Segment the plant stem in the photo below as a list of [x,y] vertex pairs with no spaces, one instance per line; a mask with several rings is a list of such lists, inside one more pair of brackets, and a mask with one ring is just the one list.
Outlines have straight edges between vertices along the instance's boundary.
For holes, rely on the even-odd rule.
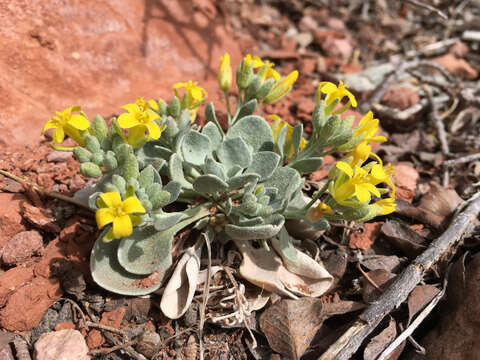
[[228,90],[225,90],[224,93],[225,98],[226,102],[227,111],[228,123],[229,128],[232,124],[231,125],[232,119],[231,110],[229,97],[228,92]]
[[303,210],[307,210],[323,195],[328,188],[329,184],[330,184],[331,180],[328,180],[326,184],[317,192],[309,203],[305,206]]

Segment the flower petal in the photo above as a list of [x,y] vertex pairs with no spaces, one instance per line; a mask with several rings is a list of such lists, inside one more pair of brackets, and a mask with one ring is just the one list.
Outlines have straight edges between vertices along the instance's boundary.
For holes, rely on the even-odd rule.
[[340,170],[346,173],[349,177],[350,178],[352,178],[353,174],[353,170],[350,166],[350,165],[345,162],[341,161],[339,161],[336,163],[336,167]]
[[365,184],[356,184],[355,187],[355,194],[360,202],[366,202],[370,200],[371,196],[370,197],[370,193],[368,190],[365,186],[362,186]]
[[109,208],[117,208],[121,206],[122,202],[119,192],[106,192],[108,193],[104,193],[100,194],[100,197],[108,207]]
[[127,104],[122,107],[122,108],[126,110],[130,113],[134,113],[133,114],[137,113],[141,111],[139,107],[136,103],[131,103],[133,104]]
[[130,215],[121,215],[123,216],[116,217],[113,222],[113,233],[115,237],[115,238],[119,238],[128,236],[132,234],[133,228],[131,220],[129,216]]
[[141,123],[130,113],[122,113],[118,118],[118,123],[121,128],[129,129]]
[[68,124],[75,128],[79,130],[85,130],[90,127],[90,124],[87,118],[84,116],[80,114],[73,114],[68,122]]
[[63,142],[65,136],[63,127],[61,126],[57,126],[59,127],[56,127],[52,135],[54,143],[60,144],[62,142]]
[[125,200],[122,202],[123,211],[128,214],[137,213],[145,213],[146,211],[142,205],[140,201],[140,200],[135,197],[130,197]]
[[160,137],[161,133],[159,126],[155,123],[153,122],[149,122],[151,123],[146,124],[150,137],[156,140],[157,139]]
[[111,209],[107,208],[101,208],[97,210],[95,215],[98,228],[100,229],[104,227],[106,225],[113,222],[114,220],[114,214]]
[[138,144],[146,139],[147,137],[145,133],[146,126],[142,124],[143,125],[138,125],[131,128],[129,131],[127,140],[129,144],[133,146],[136,144]]
[[129,215],[132,222],[132,225],[135,226],[140,225],[143,219],[143,217],[141,216],[133,215]]
[[379,189],[376,188],[373,184],[369,183],[364,183],[363,185],[369,192],[378,197],[382,196],[381,195]]
[[42,129],[41,133],[43,134],[46,130],[53,128],[55,128],[59,126],[58,120],[54,117],[46,122],[46,123]]

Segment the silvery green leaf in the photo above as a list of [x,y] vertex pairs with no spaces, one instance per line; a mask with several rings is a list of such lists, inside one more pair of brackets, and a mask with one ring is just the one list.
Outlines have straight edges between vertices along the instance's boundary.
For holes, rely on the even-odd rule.
[[177,182],[181,184],[181,186],[187,189],[192,189],[192,185],[185,179],[183,169],[182,161],[180,158],[178,154],[174,153],[171,157],[169,163],[169,169],[170,177],[172,180]]
[[212,146],[212,150],[216,150],[221,143],[223,139],[223,135],[215,124],[211,122],[209,122],[203,127],[202,131],[202,135],[203,134],[209,138]]
[[205,117],[207,121],[207,122],[211,122],[215,124],[217,127],[219,131],[223,132],[223,131],[216,117],[214,106],[212,102],[211,102],[206,106],[205,111]]
[[279,249],[282,255],[289,260],[295,262],[297,261],[297,252],[295,248],[292,244],[292,239],[285,228],[283,226],[278,235],[279,245]]
[[134,154],[129,154],[124,161],[121,166],[120,169],[121,174],[126,181],[130,179],[137,179],[139,174],[139,165],[137,160]]
[[168,191],[164,190],[151,191],[153,187],[158,189],[156,185],[160,185],[156,183],[150,185],[147,191],[148,199],[151,204],[153,210],[155,210],[159,209],[168,204],[172,202],[171,199],[171,195]]
[[265,193],[265,195],[269,196],[272,200],[273,199],[278,195],[278,188],[274,187],[265,186],[265,184],[261,184],[264,185]]
[[186,128],[191,124],[191,120],[190,113],[188,109],[185,109],[181,112],[179,120],[179,124],[178,126],[180,130],[182,130]]
[[332,135],[334,135],[337,130],[341,125],[341,121],[340,116],[336,115],[332,115],[327,121],[325,125],[319,133],[319,138],[322,143],[326,142]]
[[222,192],[228,190],[228,184],[218,177],[214,175],[208,174],[206,175],[202,175],[195,179],[193,186],[194,190],[201,193],[212,194],[218,192]]
[[321,219],[319,220],[314,222],[310,222],[310,223],[314,229],[319,230],[326,230],[330,229],[330,225],[328,221],[325,219]]
[[242,118],[253,114],[257,107],[257,100],[255,99],[253,99],[249,101],[242,105],[237,116],[237,119],[241,119]]
[[246,240],[267,239],[272,237],[278,234],[284,224],[284,220],[283,216],[277,214],[272,216],[271,223],[262,225],[250,226],[239,226],[231,224],[227,224],[225,227],[225,230],[228,236],[235,240]]
[[247,168],[246,173],[254,173],[259,175],[260,177],[259,181],[263,181],[269,178],[278,165],[280,160],[280,156],[274,152],[268,151],[263,151],[254,153],[252,157],[252,161],[251,165]]
[[247,145],[248,145],[252,148],[254,153],[260,151],[273,151],[273,134],[271,129],[267,122],[261,117],[254,115],[247,116],[240,119],[230,128],[227,134],[227,138],[232,138],[239,137],[243,139]]
[[126,271],[136,274],[150,274],[157,270],[160,273],[162,278],[165,273],[170,267],[172,262],[171,251],[172,240],[175,234],[182,229],[192,223],[193,223],[209,214],[208,210],[201,208],[195,208],[184,211],[189,217],[183,220],[166,230],[158,232],[153,226],[149,226],[141,228],[135,228],[131,236],[120,239],[117,256],[119,262]]
[[140,173],[138,177],[139,186],[142,188],[145,188],[152,184],[154,179],[154,169],[152,165],[149,165],[143,169]]
[[166,185],[165,185],[163,189],[168,192],[170,193],[170,198],[167,204],[169,204],[177,200],[181,190],[182,185],[179,182],[175,181],[171,181]]
[[264,224],[265,222],[263,217],[256,217],[250,218],[242,216],[241,216],[238,221],[239,225],[244,226],[254,226]]
[[311,173],[319,169],[323,164],[323,158],[321,157],[314,157],[310,158],[304,159],[294,162],[290,167],[291,167],[297,170],[301,173]]
[[86,136],[85,140],[86,146],[89,151],[93,153],[100,152],[102,151],[100,146],[100,142],[99,141],[95,136],[89,135],[90,136]]
[[97,114],[94,118],[91,125],[91,129],[93,133],[94,136],[98,139],[99,143],[103,143],[101,142],[107,137],[108,133],[108,127],[103,117]]
[[204,170],[205,173],[214,175],[222,179],[224,181],[226,177],[225,170],[224,166],[220,163],[219,163],[214,160],[209,156],[205,159]]
[[345,144],[351,140],[353,135],[353,130],[351,129],[349,130],[342,131],[340,132],[329,140],[325,143],[329,146],[335,147],[340,146]]
[[76,146],[73,151],[74,154],[76,158],[80,163],[89,162],[91,159],[93,154],[88,150],[80,146]]
[[265,195],[258,197],[258,203],[265,206],[269,204],[270,200],[270,197],[266,195]]
[[108,242],[103,241],[103,237],[108,230],[108,226],[102,233],[96,241],[91,253],[90,260],[90,268],[93,280],[102,287],[107,290],[118,294],[127,295],[143,295],[148,294],[156,290],[161,286],[165,272],[159,272],[154,278],[150,277],[147,285],[142,281],[149,277],[150,273],[143,275],[136,275],[126,270],[119,264],[117,256],[119,241],[115,240]]
[[120,191],[114,184],[110,183],[106,183],[104,186],[105,192],[119,192],[120,194]]
[[301,124],[297,124],[293,129],[292,134],[291,141],[293,148],[294,153],[295,155],[297,154],[299,150],[303,132],[303,124],[299,123]]
[[270,92],[275,84],[275,79],[271,78],[269,78],[264,81],[262,85],[258,90],[256,94],[257,99],[264,99]]
[[97,199],[102,192],[95,192],[89,196],[88,199],[88,203],[89,207],[93,210],[97,210],[98,208],[97,203]]
[[91,160],[91,162],[92,162],[99,166],[103,166],[104,155],[103,151],[98,151],[100,152],[93,153]]
[[174,118],[178,118],[180,111],[181,106],[180,101],[177,96],[174,96],[171,101],[168,107],[168,114]]
[[203,165],[206,156],[211,154],[211,143],[208,137],[198,132],[192,130],[192,131],[187,132],[183,139],[182,145],[181,145],[183,157],[186,161],[194,165]]
[[208,218],[203,218],[196,222],[193,228],[197,230],[202,230],[210,223],[210,219],[207,217]]
[[312,122],[314,130],[314,132],[318,132],[322,129],[325,124],[326,120],[325,113],[326,108],[326,104],[324,100],[321,100],[321,101],[317,103],[315,108],[312,114]]
[[118,163],[114,152],[109,150],[108,150],[105,156],[103,163],[104,167],[106,171],[111,171],[117,168],[118,167]]
[[224,211],[226,216],[229,216],[233,208],[233,203],[231,198],[228,198],[224,204]]
[[162,231],[170,228],[175,225],[180,221],[188,217],[189,216],[182,212],[165,213],[161,212],[163,213],[158,213],[153,216],[154,222],[154,226],[157,231]]
[[229,138],[225,139],[219,147],[217,151],[217,156],[221,163],[229,169],[236,165],[240,166],[241,168],[245,168],[249,166],[252,160],[251,153],[245,141],[238,137],[233,138]]
[[277,198],[281,198],[283,199],[290,200],[290,198],[293,194],[302,184],[302,179],[299,173],[295,170],[291,168],[287,167],[278,167],[269,179],[262,184],[266,187],[272,187],[277,188],[278,191]]
[[129,145],[125,143],[124,144],[122,139],[121,138],[122,143],[115,147],[114,151],[118,160],[120,164],[123,164],[132,153],[133,155],[133,148]]
[[277,150],[281,157],[283,158],[284,154],[284,150],[285,146],[287,131],[287,126],[283,126],[279,132],[278,136],[276,142],[277,140],[276,146],[277,144]]
[[124,178],[117,174],[113,174],[115,175],[112,175],[112,183],[120,190],[121,190],[125,191],[126,187],[126,182]]
[[166,138],[170,139],[175,137],[179,132],[179,128],[177,123],[175,119],[170,116],[169,115],[166,119],[166,127],[163,132],[162,131],[161,137],[165,139]]
[[85,162],[80,164],[80,171],[84,176],[94,178],[98,178],[102,176],[102,171],[100,167],[94,163],[92,162]]
[[236,176],[240,174],[243,170],[243,168],[242,167],[238,165],[235,165],[228,169],[227,174],[227,178],[235,177]]
[[250,173],[244,173],[246,174],[239,175],[231,178],[227,180],[229,190],[232,190],[242,188],[247,184],[252,182],[256,185],[260,178],[260,176],[256,174]]
[[253,75],[252,79],[249,84],[245,92],[245,99],[248,101],[257,97],[257,93],[260,88],[262,84],[262,79],[261,77],[257,75]]

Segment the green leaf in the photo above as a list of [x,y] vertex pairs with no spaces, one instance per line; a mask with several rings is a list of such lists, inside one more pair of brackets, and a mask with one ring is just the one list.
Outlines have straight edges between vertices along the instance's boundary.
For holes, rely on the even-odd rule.
[[241,168],[245,168],[249,166],[252,160],[251,153],[245,141],[238,137],[233,138],[229,138],[225,139],[218,149],[217,154],[218,158],[223,165],[228,169],[236,165],[240,166]]
[[154,169],[152,165],[149,165],[143,169],[140,173],[138,177],[139,184],[141,188],[146,188],[151,184],[153,183],[154,179]]
[[280,131],[277,138],[277,150],[281,157],[282,158],[283,158],[285,154],[284,153],[286,139],[287,131],[287,126],[283,126]]
[[267,188],[265,189],[272,187],[277,189],[278,191],[274,201],[270,205],[275,209],[279,209],[287,205],[295,191],[299,189],[302,185],[303,181],[299,173],[295,170],[291,168],[287,167],[278,167],[269,179],[262,184]]
[[139,174],[139,165],[137,160],[134,154],[129,154],[126,159],[124,163],[121,166],[120,170],[121,174],[126,181],[129,181],[129,179],[137,179]]
[[[105,289],[114,293],[125,295],[143,295],[148,294],[156,290],[161,286],[165,273],[159,273],[154,277],[149,277],[150,273],[143,275],[136,275],[125,270],[119,263],[117,256],[119,240],[115,240],[108,242],[103,241],[103,237],[107,231],[104,231],[96,241],[91,253],[90,260],[90,268],[93,280],[99,285]],[[142,282],[147,278],[149,278],[146,282]]]
[[169,163],[169,174],[171,179],[181,184],[181,186],[187,189],[192,189],[192,185],[185,179],[183,169],[182,162],[179,155],[175,153],[171,156]]
[[311,173],[319,169],[323,164],[323,158],[321,157],[312,157],[314,158],[309,158],[297,161],[290,166],[291,167],[297,170],[301,173]]
[[260,151],[273,151],[273,134],[271,129],[267,122],[261,117],[255,115],[251,115],[238,120],[229,130],[227,134],[227,138],[231,138],[240,137],[248,145],[252,148],[254,153]]
[[168,191],[164,190],[162,190],[162,186],[158,183],[153,183],[146,189],[146,193],[152,205],[152,209],[155,210],[161,208],[171,202],[171,195]]
[[180,183],[176,181],[170,181],[163,189],[168,192],[170,193],[170,198],[167,204],[164,205],[166,205],[176,201],[179,196],[181,190],[181,186],[182,187]]
[[326,120],[327,120],[325,116],[326,104],[324,100],[321,100],[321,101],[317,103],[315,108],[312,114],[312,122],[314,130],[313,131],[318,133],[322,129],[325,124]]
[[85,162],[80,164],[80,171],[84,176],[92,178],[98,178],[102,176],[102,171],[99,166],[95,164],[92,162]]
[[99,152],[103,152],[102,151],[99,140],[94,136],[90,136],[92,135],[88,136],[85,139],[86,146],[89,151],[93,153]]
[[253,154],[252,161],[251,165],[247,168],[246,173],[254,173],[259,175],[260,177],[259,181],[263,181],[269,178],[277,167],[279,163],[280,159],[279,155],[273,152],[267,151],[262,151]]
[[207,123],[211,122],[216,125],[219,131],[223,133],[223,131],[216,117],[214,106],[212,102],[209,102],[205,109],[205,117],[207,121]]
[[228,188],[228,184],[226,183],[220,178],[214,175],[209,174],[205,175],[202,175],[195,179],[193,186],[194,190],[200,193],[212,194],[218,192],[225,192]]
[[209,156],[208,156],[205,161],[204,170],[205,173],[217,176],[223,180],[225,180],[226,177],[225,170],[224,166],[220,163],[219,163],[214,160]]
[[154,226],[157,231],[161,231],[166,230],[170,228],[175,225],[182,220],[188,217],[189,216],[182,212],[177,212],[167,213],[161,212],[163,213],[158,213],[153,216],[154,220]]
[[88,203],[89,207],[93,210],[98,210],[97,202],[97,198],[103,193],[101,192],[95,192],[89,196],[88,199]]
[[292,244],[292,238],[288,233],[284,226],[283,226],[278,235],[280,250],[284,257],[291,261],[296,262],[297,262],[297,252],[295,248]]
[[183,141],[181,146],[183,157],[186,161],[194,165],[203,165],[206,156],[211,154],[211,143],[208,137],[196,131],[191,130],[184,136]]
[[78,161],[81,163],[89,162],[91,159],[93,154],[88,150],[82,147],[78,146],[73,149],[73,152]]
[[272,218],[270,224],[259,225],[251,226],[240,226],[232,224],[228,224],[225,226],[225,230],[228,236],[234,240],[246,240],[267,239],[272,237],[278,234],[284,224],[284,217],[276,213]]
[[104,167],[106,171],[111,171],[117,168],[118,167],[118,163],[114,152],[109,150],[106,154],[103,163]]
[[235,165],[228,169],[227,174],[227,178],[229,178],[234,177],[238,175],[243,171],[243,167],[242,167],[238,165]]
[[215,124],[211,122],[209,122],[203,127],[202,132],[202,134],[208,137],[212,146],[212,150],[216,150],[221,143],[223,139],[223,135]]
[[292,133],[291,142],[293,146],[293,150],[295,155],[297,154],[299,150],[303,132],[303,124],[299,123],[301,124],[297,124],[293,129]]
[[229,190],[239,189],[250,183],[254,183],[256,185],[260,178],[261,177],[257,174],[251,173],[248,173],[240,175],[231,178],[227,180]]
[[179,116],[180,112],[181,104],[180,106],[180,101],[177,96],[174,96],[171,101],[168,107],[168,115],[169,115],[176,119]]
[[242,118],[253,114],[256,109],[258,104],[256,99],[253,99],[249,101],[242,105],[237,116],[237,119],[241,119]]
[[186,128],[190,126],[191,123],[190,112],[188,109],[184,109],[181,113],[180,116],[178,126],[180,130],[186,129]]
[[91,125],[91,129],[93,133],[93,134],[98,140],[101,144],[103,140],[107,138],[108,134],[108,127],[103,117],[97,114],[94,118]]
[[118,249],[118,260],[125,270],[134,274],[150,274],[157,270],[163,279],[165,273],[170,267],[172,263],[171,248],[173,238],[176,233],[185,227],[209,214],[209,210],[199,207],[185,211],[188,217],[166,230],[158,232],[153,226],[149,226],[135,229],[131,236],[127,237],[121,239]]

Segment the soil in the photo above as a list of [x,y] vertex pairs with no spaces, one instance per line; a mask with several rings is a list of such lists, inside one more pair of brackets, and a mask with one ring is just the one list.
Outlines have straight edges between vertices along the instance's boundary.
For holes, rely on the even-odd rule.
[[[44,332],[77,329],[82,333],[94,359],[132,359],[141,352],[149,359],[196,359],[198,355],[198,303],[194,302],[183,318],[169,321],[160,311],[158,294],[145,298],[119,297],[98,287],[90,277],[89,256],[98,233],[92,211],[47,195],[53,191],[69,197],[91,183],[79,174],[79,165],[72,155],[51,150],[49,138],[39,135],[43,124],[57,111],[78,103],[91,119],[98,113],[109,119],[137,97],[170,99],[175,83],[192,79],[208,90],[209,100],[222,104],[216,73],[220,57],[227,51],[236,65],[247,52],[274,61],[281,74],[299,68],[301,77],[284,101],[263,107],[259,115],[277,114],[290,123],[302,122],[307,136],[312,132],[311,113],[315,106],[315,92],[319,81],[345,81],[363,105],[347,112],[358,123],[367,110],[372,109],[389,141],[373,148],[385,161],[394,163],[398,202],[397,212],[366,224],[338,226],[312,241],[327,269],[335,278],[334,285],[321,300],[324,304],[336,304],[341,310],[314,328],[302,359],[317,359],[359,317],[359,309],[375,301],[388,284],[447,227],[457,205],[476,194],[480,172],[480,156],[461,161],[462,157],[479,153],[479,35],[480,4],[466,1],[433,1],[434,8],[413,6],[408,2],[358,2],[294,1],[191,0],[132,0],[76,2],[21,0],[1,3],[0,94],[0,169],[20,178],[22,182],[0,174],[0,356],[4,351],[21,360],[18,348],[1,336],[21,333],[31,354],[35,342]],[[456,262],[455,276],[463,279],[470,292],[462,300],[447,292],[448,302],[441,304],[413,334],[390,359],[410,358],[424,346],[431,359],[467,358],[457,344],[473,346],[479,314],[471,299],[478,299],[478,255],[480,243],[476,228],[425,277],[424,282],[441,290],[448,265]],[[204,359],[280,359],[289,357],[275,352],[256,322],[263,310],[254,312],[250,324],[258,346],[252,347],[252,336],[245,325],[236,327],[207,323],[204,330]],[[395,311],[359,349],[353,358],[374,359],[392,340],[392,327],[401,332],[414,316],[404,306]],[[153,347],[146,339],[136,344],[133,354],[123,348],[108,352],[126,339],[136,339],[148,330],[161,340]],[[336,158],[327,156],[323,167],[308,178],[310,189],[321,188]],[[408,61],[428,62],[424,72],[418,66],[405,70]],[[453,319],[456,344],[449,341],[448,325]],[[443,124],[448,150],[438,130],[438,116]],[[271,295],[267,308],[280,301],[280,296]],[[382,65],[394,65],[387,74],[380,76]],[[215,276],[215,284],[226,284],[228,277]],[[87,329],[80,320],[84,318],[97,325]],[[440,81],[443,71],[447,71],[448,81]],[[438,102],[430,103],[428,90]],[[357,303],[352,311],[345,302]],[[374,68],[368,78],[363,71]],[[475,259],[461,257],[467,252]],[[148,287],[149,278],[140,285]],[[197,121],[203,122],[202,110]]]

